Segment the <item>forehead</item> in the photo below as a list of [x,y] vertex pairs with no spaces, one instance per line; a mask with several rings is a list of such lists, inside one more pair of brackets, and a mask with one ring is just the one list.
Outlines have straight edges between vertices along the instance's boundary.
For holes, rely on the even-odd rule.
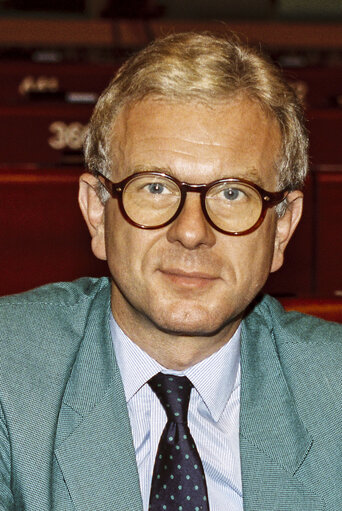
[[121,179],[134,172],[142,170],[161,170],[167,172],[184,181],[205,182],[224,177],[239,177],[248,178],[262,184],[276,184],[275,164],[280,154],[281,140],[278,123],[263,111],[257,103],[243,96],[209,106],[198,102],[176,103],[149,98],[124,109],[120,113],[113,128],[112,139],[113,180]]

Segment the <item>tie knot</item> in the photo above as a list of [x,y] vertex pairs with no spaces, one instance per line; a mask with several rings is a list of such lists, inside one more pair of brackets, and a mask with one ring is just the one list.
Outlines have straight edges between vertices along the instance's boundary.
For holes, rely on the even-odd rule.
[[187,423],[187,417],[190,394],[192,387],[192,385],[188,378],[184,376],[184,377],[166,374],[160,372],[150,379],[148,383],[159,399],[165,410],[169,421],[180,423]]

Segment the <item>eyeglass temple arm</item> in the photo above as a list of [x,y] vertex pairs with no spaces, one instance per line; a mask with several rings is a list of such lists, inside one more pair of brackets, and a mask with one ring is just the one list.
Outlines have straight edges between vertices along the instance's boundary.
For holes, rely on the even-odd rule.
[[113,198],[118,196],[122,191],[122,187],[112,182],[106,177],[104,175],[97,171],[96,177],[98,178],[100,182],[105,188],[108,192]]
[[278,204],[284,200],[287,196],[289,192],[287,191],[289,190],[281,190],[283,191],[275,192],[266,192],[262,194],[262,198],[264,205],[268,208],[272,207]]

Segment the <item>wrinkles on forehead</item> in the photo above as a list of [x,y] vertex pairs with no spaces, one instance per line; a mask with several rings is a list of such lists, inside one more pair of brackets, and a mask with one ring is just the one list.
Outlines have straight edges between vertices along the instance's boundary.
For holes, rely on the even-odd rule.
[[[280,157],[281,137],[278,122],[272,117],[264,112],[256,102],[243,97],[209,106],[194,102],[186,104],[147,99],[142,102],[127,107],[121,111],[114,126],[112,137],[112,160],[113,180],[119,180],[135,172],[146,171],[156,171],[168,173],[182,181],[195,182],[209,182],[202,177],[207,171],[216,170],[216,175],[211,180],[227,177],[243,177],[262,185],[261,173],[266,172],[263,161],[248,161],[245,155],[253,152],[253,146],[257,145],[267,157],[265,166],[271,167],[274,173]],[[188,166],[190,160],[197,177],[187,176],[183,180],[182,173],[182,165]],[[225,132],[226,121],[230,125],[228,137]],[[244,162],[242,172],[239,172],[240,161]],[[223,130],[217,129],[217,125],[223,126]]]

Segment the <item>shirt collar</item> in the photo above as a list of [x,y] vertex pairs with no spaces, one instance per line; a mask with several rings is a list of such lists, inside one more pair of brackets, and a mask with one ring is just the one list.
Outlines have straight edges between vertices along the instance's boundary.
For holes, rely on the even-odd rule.
[[161,365],[127,337],[111,315],[110,325],[114,348],[123,383],[126,400],[127,404],[132,398],[147,381],[160,371],[188,377],[206,405],[212,417],[215,421],[219,420],[224,410],[232,391],[240,384],[240,336],[241,324],[229,341],[219,350],[207,358],[183,371],[168,370]]

